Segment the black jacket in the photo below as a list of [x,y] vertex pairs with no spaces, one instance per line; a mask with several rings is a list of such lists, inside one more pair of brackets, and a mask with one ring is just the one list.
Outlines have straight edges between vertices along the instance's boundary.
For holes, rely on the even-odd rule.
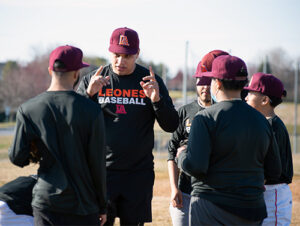
[[32,205],[37,208],[44,209],[61,213],[70,213],[78,215],[86,215],[96,213],[104,213],[106,210],[106,179],[105,156],[105,132],[102,112],[98,105],[73,91],[47,91],[31,99],[20,106],[17,113],[17,118],[15,136],[9,151],[10,160],[16,165],[23,167],[29,164],[30,153],[31,149],[31,143],[34,142],[42,157],[39,164],[37,183],[33,190],[33,198]]
[[273,135],[272,128],[264,116],[256,110],[240,100],[234,100],[230,101],[222,101],[198,113],[193,122],[189,138],[187,152],[183,152],[179,157],[178,162],[179,166],[188,174],[192,176],[192,195],[206,199],[234,213],[246,218],[253,220],[261,220],[266,217],[266,209],[263,195],[264,189],[264,178],[270,178],[274,179],[279,178],[281,171],[281,165],[277,143]]
[[[178,114],[173,105],[172,101],[162,80],[159,76],[155,76],[159,86],[160,98],[160,102],[152,103],[150,99],[146,97],[140,84],[143,77],[150,75],[149,70],[137,64],[133,73],[129,75],[119,76],[114,73],[110,65],[105,66],[101,74],[110,77],[110,85],[106,86],[91,98],[96,102],[104,106],[111,112],[118,115],[118,120],[114,120],[114,118],[107,114],[104,115],[105,121],[105,126],[107,134],[106,138],[107,148],[106,162],[108,170],[140,170],[153,169],[153,157],[152,150],[154,146],[154,123],[156,119],[163,130],[167,132],[174,132],[178,125]],[[83,95],[87,96],[86,91],[90,80],[95,71],[83,77],[78,88],[77,92]]]
[[[199,105],[197,100],[193,101],[193,102],[183,106],[178,109],[179,121],[179,125],[175,132],[172,134],[172,138],[170,140],[168,144],[168,160],[170,160],[174,161],[177,153],[177,149],[181,146],[185,144],[187,144],[189,133],[190,135],[190,130],[192,123],[193,120],[196,114],[201,110],[206,109]],[[178,184],[179,189],[183,192],[187,194],[190,194],[192,190],[191,182],[191,178],[183,172],[181,172],[179,177]]]

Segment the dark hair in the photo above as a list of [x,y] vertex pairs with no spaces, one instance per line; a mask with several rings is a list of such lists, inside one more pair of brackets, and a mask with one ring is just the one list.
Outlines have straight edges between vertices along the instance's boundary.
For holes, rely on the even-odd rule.
[[244,86],[248,83],[248,79],[242,80],[243,81],[237,80],[229,80],[219,79],[222,83],[225,90],[242,90]]
[[54,64],[53,65],[53,71],[58,72],[64,72],[66,71],[66,67],[64,63],[63,62],[59,60],[55,60]]
[[[281,103],[282,103],[282,98],[272,96],[268,96],[270,99],[270,105],[275,108],[277,106]],[[284,90],[282,96],[285,97],[287,96],[287,92]]]

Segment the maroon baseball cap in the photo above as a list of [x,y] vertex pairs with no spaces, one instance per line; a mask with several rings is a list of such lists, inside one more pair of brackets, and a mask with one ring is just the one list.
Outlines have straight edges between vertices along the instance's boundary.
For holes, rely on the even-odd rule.
[[248,87],[244,87],[245,90],[259,92],[265,95],[273,97],[282,98],[282,96],[286,96],[286,92],[284,89],[283,83],[277,78],[273,75],[271,74],[267,74],[260,72],[253,74]]
[[123,28],[119,28],[113,31],[112,36],[111,34],[110,42],[109,51],[115,53],[123,54],[127,54],[131,55],[136,54],[139,50],[139,38],[137,32],[129,28],[125,27]]
[[[56,71],[66,72],[71,71],[75,71],[80,69],[84,67],[88,67],[90,65],[82,61],[83,54],[82,52],[79,48],[67,45],[64,46],[60,46],[53,50],[50,55],[49,60],[49,66],[51,70]],[[58,59],[60,61],[64,64],[65,68],[61,69],[54,68],[54,64]]]
[[237,57],[229,55],[221,55],[223,56],[219,56],[213,61],[212,65],[212,69],[211,72],[204,72],[203,71],[202,76],[207,77],[220,79],[225,80],[235,80],[242,81],[247,80],[247,76],[248,74],[246,65],[243,60]]
[[201,77],[201,74],[204,72],[211,71],[212,69],[212,64],[215,58],[222,55],[228,55],[230,54],[226,52],[221,50],[213,50],[206,54],[199,63],[197,67],[196,73],[192,76],[195,77]]

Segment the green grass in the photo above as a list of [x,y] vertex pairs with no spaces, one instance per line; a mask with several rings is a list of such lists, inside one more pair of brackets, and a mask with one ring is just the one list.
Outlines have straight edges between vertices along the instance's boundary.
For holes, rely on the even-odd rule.
[[0,124],[0,128],[7,128],[15,126],[15,122],[1,122]]
[[[289,135],[293,135],[294,133],[294,125],[291,125],[287,124],[286,127],[288,131]],[[300,134],[300,125],[297,125],[297,134]]]
[[8,150],[9,146],[10,147],[13,137],[14,136],[0,136],[0,155],[2,152],[1,150]]

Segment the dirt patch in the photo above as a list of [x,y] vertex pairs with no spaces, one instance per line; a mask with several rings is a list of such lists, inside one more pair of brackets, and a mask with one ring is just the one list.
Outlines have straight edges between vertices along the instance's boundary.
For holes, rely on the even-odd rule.
[[[155,160],[155,169],[156,175],[154,187],[154,196],[152,202],[152,208],[153,222],[144,225],[172,225],[171,219],[169,213],[169,208],[170,190],[167,167],[166,157],[159,156],[161,157]],[[9,181],[14,179],[19,176],[23,176],[32,174],[36,174],[38,165],[32,165],[22,168],[17,167],[10,163],[11,162],[7,159],[0,161],[0,186]],[[300,175],[297,171],[293,179],[293,182],[290,186],[292,191],[293,197],[293,206],[292,225],[300,225]],[[294,158],[294,165],[299,163],[300,155]],[[119,225],[119,221],[117,219],[115,225]]]

